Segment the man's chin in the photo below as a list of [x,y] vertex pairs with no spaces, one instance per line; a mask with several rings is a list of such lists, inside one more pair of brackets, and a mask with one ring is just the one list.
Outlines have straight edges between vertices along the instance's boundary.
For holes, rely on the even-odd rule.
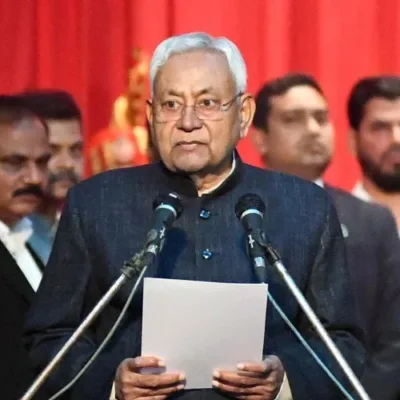
[[400,193],[400,171],[398,171],[398,165],[392,166],[385,168],[376,164],[365,157],[359,155],[358,160],[362,170],[363,174],[371,180],[380,189],[384,192],[389,193]]
[[208,164],[206,161],[194,160],[184,160],[180,161],[174,162],[174,168],[177,172],[185,174],[191,175],[199,173],[205,169],[207,168]]
[[308,154],[303,157],[303,164],[318,167],[320,168],[325,167],[332,161],[332,158],[327,156],[326,154]]
[[[330,160],[324,159],[319,159],[313,158],[315,159],[309,159],[302,163],[301,164],[301,168],[295,168],[297,169],[307,171],[310,176],[316,177],[320,178],[328,167],[330,163]],[[296,173],[293,174],[296,175]]]
[[383,192],[391,194],[400,193],[400,175],[394,174],[390,174],[377,173],[373,174],[369,174],[368,177],[374,182],[376,186],[380,188]]
[[21,219],[34,213],[38,208],[40,204],[39,200],[37,203],[32,203],[34,202],[28,203],[22,202],[18,204],[16,204],[13,208],[13,214],[17,215]]

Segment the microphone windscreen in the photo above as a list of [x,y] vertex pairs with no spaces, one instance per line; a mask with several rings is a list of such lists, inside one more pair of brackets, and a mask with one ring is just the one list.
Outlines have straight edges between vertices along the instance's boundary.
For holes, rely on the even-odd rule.
[[168,205],[171,207],[173,207],[176,212],[176,218],[178,219],[182,213],[183,211],[183,206],[180,198],[178,194],[171,192],[172,193],[165,194],[161,194],[157,196],[153,203],[153,211],[157,209],[160,205]]
[[240,220],[242,216],[245,211],[251,209],[255,209],[261,213],[261,214],[265,214],[266,207],[264,202],[258,195],[254,194],[246,194],[242,196],[238,199],[238,200],[235,207],[235,213],[238,219]]

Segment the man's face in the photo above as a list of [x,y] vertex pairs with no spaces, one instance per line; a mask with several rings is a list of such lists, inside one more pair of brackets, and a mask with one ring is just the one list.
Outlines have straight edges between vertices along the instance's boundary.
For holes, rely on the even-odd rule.
[[378,97],[370,100],[366,105],[364,109],[364,114],[358,131],[353,133],[353,141],[359,162],[364,174],[368,177],[379,187],[386,192],[400,192],[400,98],[393,100],[389,100]]
[[51,154],[51,150],[48,141],[48,136],[43,126],[38,119],[27,119],[12,126],[0,125],[0,220],[9,225],[13,224],[18,220],[32,213],[41,202],[48,182],[48,164]]
[[50,178],[47,193],[53,199],[59,201],[63,201],[67,194],[68,190],[82,179],[83,171],[83,143],[80,120],[48,120],[49,132],[50,130],[49,139],[53,154],[50,160],[49,165]]
[[[159,71],[156,78],[152,106],[148,106],[147,112],[154,142],[164,163],[170,170],[191,174],[208,173],[217,169],[230,157],[240,137],[246,134],[254,112],[253,99],[248,96],[237,96],[236,86],[224,55],[217,52],[194,51],[187,53],[173,55]],[[228,104],[223,111],[215,105]],[[173,113],[177,117],[170,120]],[[216,108],[216,113],[209,111]],[[177,114],[176,109],[182,110]]]
[[270,103],[271,109],[267,123],[267,132],[256,132],[258,146],[266,162],[270,168],[291,174],[300,176],[306,179],[314,180],[320,177],[332,159],[334,148],[334,137],[333,128],[329,118],[327,103],[323,96],[316,90],[309,86],[303,85],[291,88],[285,94],[271,98]]

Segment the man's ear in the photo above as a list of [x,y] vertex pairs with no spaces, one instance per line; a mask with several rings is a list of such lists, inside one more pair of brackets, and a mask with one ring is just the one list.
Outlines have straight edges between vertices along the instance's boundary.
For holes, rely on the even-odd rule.
[[241,116],[240,129],[240,138],[242,139],[247,136],[250,127],[254,116],[255,110],[255,100],[251,94],[245,93],[247,94],[242,95],[242,103],[240,112]]
[[266,156],[268,152],[268,139],[267,137],[268,133],[267,133],[263,130],[257,128],[253,128],[250,135],[252,142],[254,146],[262,156]]
[[149,126],[150,129],[153,125],[153,119],[152,104],[151,100],[148,100],[146,103],[146,114]]

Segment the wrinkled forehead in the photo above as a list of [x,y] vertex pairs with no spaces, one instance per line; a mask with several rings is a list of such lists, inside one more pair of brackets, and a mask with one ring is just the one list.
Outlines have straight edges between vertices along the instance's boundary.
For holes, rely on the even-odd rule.
[[217,51],[201,50],[172,55],[164,65],[159,70],[156,76],[154,88],[154,97],[163,97],[171,94],[179,96],[183,98],[192,98],[205,93],[213,93],[219,95],[235,95],[236,84],[226,58],[223,54]]

